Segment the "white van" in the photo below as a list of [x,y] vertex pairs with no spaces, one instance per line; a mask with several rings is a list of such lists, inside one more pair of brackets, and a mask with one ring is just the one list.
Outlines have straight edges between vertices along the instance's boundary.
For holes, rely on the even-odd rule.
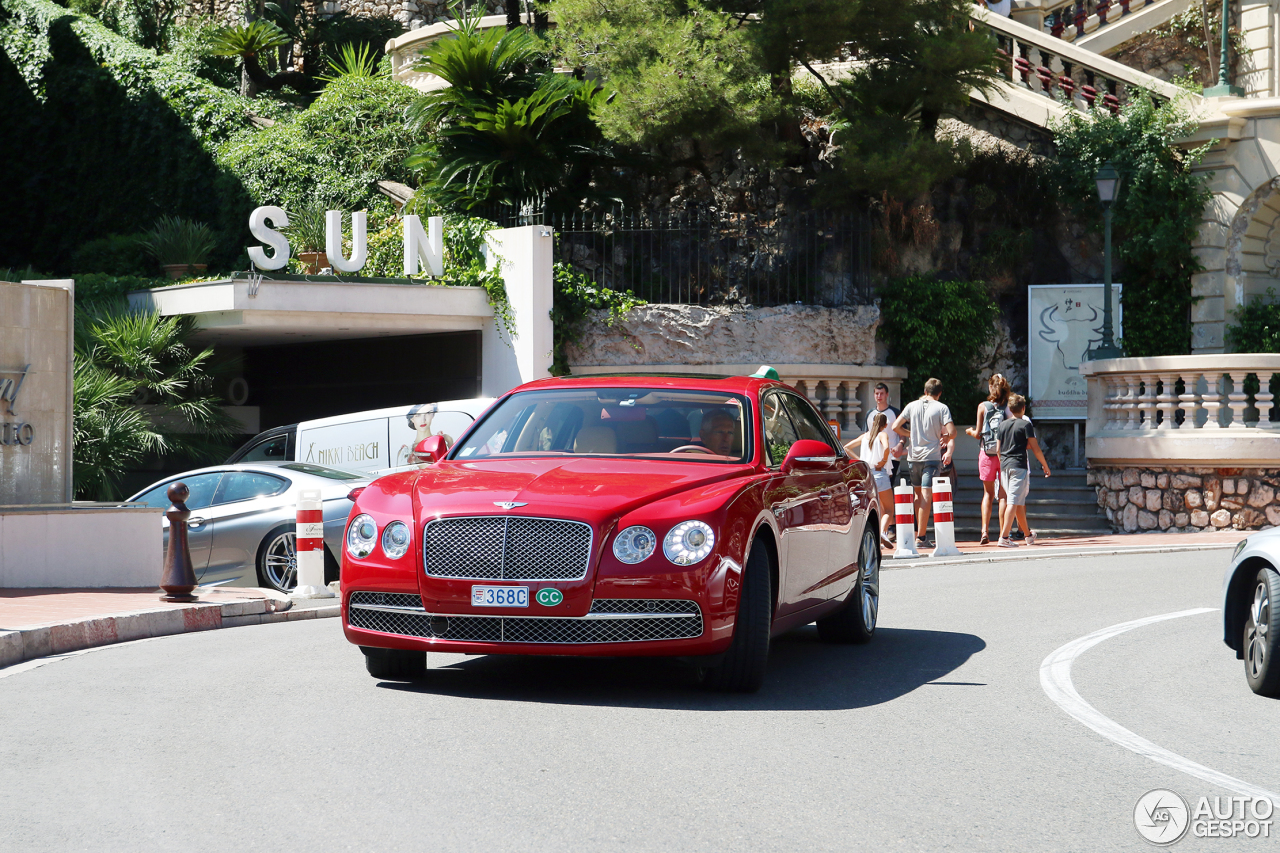
[[268,430],[254,437],[228,459],[226,463],[272,462],[300,462],[353,471],[376,473],[410,464],[410,453],[419,440],[435,435],[443,435],[450,447],[494,401],[491,397],[382,409],[312,420]]

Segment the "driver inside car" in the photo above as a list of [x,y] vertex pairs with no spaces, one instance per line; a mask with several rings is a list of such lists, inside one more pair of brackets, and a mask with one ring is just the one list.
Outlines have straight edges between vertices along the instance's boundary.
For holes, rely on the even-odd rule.
[[704,445],[714,453],[723,456],[735,456],[740,454],[735,449],[735,445],[739,431],[737,421],[732,417],[722,410],[709,412],[703,419],[699,432],[699,438]]

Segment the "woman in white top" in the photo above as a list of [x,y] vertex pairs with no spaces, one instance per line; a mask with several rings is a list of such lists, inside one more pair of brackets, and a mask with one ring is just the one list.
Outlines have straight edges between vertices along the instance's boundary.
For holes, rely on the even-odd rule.
[[890,447],[886,428],[887,420],[885,413],[877,412],[870,417],[869,430],[845,445],[846,450],[852,452],[858,449],[860,460],[866,463],[870,469],[876,484],[881,511],[880,532],[882,547],[889,548],[894,547],[887,537],[887,532],[894,516],[894,504],[891,478]]

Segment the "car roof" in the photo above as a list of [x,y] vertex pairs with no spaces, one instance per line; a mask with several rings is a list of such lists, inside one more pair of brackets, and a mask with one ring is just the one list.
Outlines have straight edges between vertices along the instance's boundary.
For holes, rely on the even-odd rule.
[[403,417],[416,410],[420,410],[424,406],[436,406],[439,412],[453,411],[462,412],[474,418],[484,412],[493,402],[493,398],[470,398],[469,399],[442,401],[382,408],[302,421],[296,426],[302,431],[331,426],[390,417]]
[[556,377],[534,381],[517,387],[512,392],[532,390],[544,390],[568,387],[650,387],[737,393],[754,396],[761,388],[773,386],[789,387],[776,380],[753,376],[729,376],[713,374],[652,372],[648,373],[614,373]]
[[352,471],[347,473],[364,475],[359,479],[347,480],[335,480],[291,468],[280,469],[287,465],[296,464],[286,461],[275,462],[229,463],[195,469],[164,477],[135,492],[127,501],[146,493],[160,485],[177,481],[185,478],[203,474],[242,471],[279,475],[295,481],[299,477],[331,483],[350,483],[352,488],[361,481],[370,481],[376,477],[363,472]]

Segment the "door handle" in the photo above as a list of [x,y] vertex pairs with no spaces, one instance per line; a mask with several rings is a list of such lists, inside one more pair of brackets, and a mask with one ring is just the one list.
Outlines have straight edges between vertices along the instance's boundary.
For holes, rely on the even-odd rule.
[[197,529],[201,527],[205,524],[205,519],[201,518],[193,518],[188,520],[187,525],[189,529]]

